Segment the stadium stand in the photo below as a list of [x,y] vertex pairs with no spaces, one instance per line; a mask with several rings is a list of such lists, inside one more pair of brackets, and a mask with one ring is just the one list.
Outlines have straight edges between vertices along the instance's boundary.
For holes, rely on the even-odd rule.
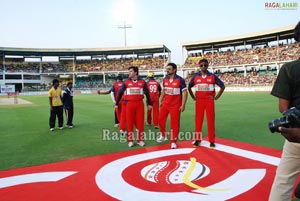
[[141,69],[144,70],[150,70],[161,69],[166,65],[165,62],[169,59],[164,60],[163,55],[158,55],[160,56],[153,57],[139,58],[135,57],[125,58],[106,58],[102,59],[86,60],[77,60],[75,68],[77,72],[92,72],[111,71],[124,70],[128,69],[129,66],[137,66]]
[[293,30],[294,26],[289,26],[271,30],[238,36],[234,36],[223,38],[192,42],[183,43],[182,47],[187,53],[187,57],[183,65],[183,68],[187,75],[186,80],[188,81],[193,73],[197,71],[199,59],[206,58],[210,64],[210,70],[218,75],[224,81],[227,86],[253,86],[257,85],[261,86],[268,85],[272,85],[275,80],[280,67],[285,62],[297,59],[295,55],[299,55],[299,44],[294,41],[293,36]]
[[296,55],[300,53],[299,47],[299,43],[294,43],[290,44],[279,44],[277,53],[277,46],[269,47],[261,47],[263,48],[258,47],[253,49],[240,50],[230,51],[232,50],[225,51],[213,52],[206,52],[202,57],[202,54],[190,54],[186,60],[184,66],[187,67],[192,67],[196,66],[200,59],[205,58],[209,59],[210,65],[217,66],[227,66],[236,65],[251,64],[271,62],[282,61],[288,61],[292,60],[297,59]]
[[[164,45],[153,45],[149,46],[112,48],[101,48],[79,49],[45,49],[23,48],[0,48],[0,75],[1,83],[8,84],[14,84],[19,91],[42,89],[49,87],[52,79],[59,78],[63,87],[69,81],[73,81],[75,88],[106,88],[110,86],[113,80],[111,77],[126,72],[129,66],[138,66],[146,74],[150,71],[159,71],[162,75],[162,70],[169,61],[171,51]],[[48,60],[50,56],[52,59]]]
[[[141,76],[145,76],[150,72],[154,72],[159,80],[165,75],[164,67],[170,60],[171,51],[164,45],[153,45],[148,46],[111,48],[62,49],[15,48],[0,47],[0,82],[6,84],[14,84],[19,91],[30,90],[43,90],[48,87],[52,79],[57,78],[61,80],[63,86],[69,81],[73,81],[75,88],[82,89],[86,89],[106,88],[110,86],[115,76],[121,74],[126,74],[127,68],[132,65],[140,67]],[[298,59],[294,56],[299,54],[299,46],[293,39],[293,32],[294,26],[289,26],[271,30],[248,34],[208,40],[183,43],[182,47],[187,56],[181,67],[180,63],[178,71],[188,82],[191,77],[198,69],[197,64],[201,58],[205,58],[209,60],[210,64],[210,71],[214,72],[224,81],[227,86],[239,86],[272,85],[282,64],[288,61]],[[45,58],[56,57],[53,61]]]

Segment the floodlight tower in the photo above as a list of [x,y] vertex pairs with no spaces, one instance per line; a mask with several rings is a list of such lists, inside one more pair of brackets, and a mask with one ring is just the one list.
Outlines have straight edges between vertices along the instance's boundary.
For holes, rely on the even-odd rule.
[[128,24],[127,25],[125,20],[123,23],[123,25],[119,25],[118,28],[123,29],[124,29],[124,33],[125,47],[127,46],[127,40],[126,29],[131,28],[132,28],[132,25]]

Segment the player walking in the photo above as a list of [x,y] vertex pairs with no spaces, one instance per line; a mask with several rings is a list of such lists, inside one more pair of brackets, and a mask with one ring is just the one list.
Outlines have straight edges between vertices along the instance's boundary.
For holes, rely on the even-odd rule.
[[147,124],[150,125],[152,124],[152,112],[153,114],[153,124],[155,128],[159,128],[158,120],[159,112],[159,99],[161,92],[161,88],[160,83],[156,80],[154,78],[154,73],[150,72],[152,73],[149,73],[147,77],[148,77],[147,86],[149,90],[151,102],[152,102],[152,109],[148,109],[147,112]]
[[[119,127],[121,136],[124,136],[126,132],[126,109],[125,109],[127,101],[126,101],[123,96],[122,99],[120,102],[120,104],[117,109],[114,108],[115,123],[114,127]],[[118,96],[118,92],[121,88],[123,83],[123,79],[121,75],[120,75],[116,77],[116,81],[113,85],[109,90],[98,90],[98,94],[110,94],[115,108],[116,101]]]
[[[122,96],[121,101],[120,101],[118,106],[115,110],[119,124],[120,133],[123,137],[125,135],[126,131],[126,105],[127,101],[123,98],[125,98],[125,96]],[[122,87],[123,83],[123,79],[122,76],[117,76],[116,81],[116,83],[112,86],[111,91],[113,95],[112,97],[114,105],[116,105],[116,101],[118,97],[118,92]]]

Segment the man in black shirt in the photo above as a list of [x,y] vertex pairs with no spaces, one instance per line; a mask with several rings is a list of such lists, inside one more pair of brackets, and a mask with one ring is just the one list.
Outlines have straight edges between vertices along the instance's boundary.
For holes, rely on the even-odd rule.
[[62,98],[65,111],[65,112],[67,119],[67,124],[68,128],[73,128],[74,125],[73,124],[74,106],[73,103],[73,92],[72,90],[73,84],[72,82],[68,82],[67,84],[67,88],[63,91],[63,98]]
[[[298,176],[300,172],[300,143],[294,143],[299,141],[299,134],[300,136],[299,128],[287,128],[279,127],[279,130],[286,139],[284,145],[282,154],[281,159],[276,172],[275,180],[274,180],[269,198],[270,201],[290,201],[292,197],[292,191]],[[292,107],[300,108],[300,59],[285,63],[281,68],[278,75],[271,92],[272,95],[278,98],[278,108],[281,113]],[[295,28],[294,32],[296,41],[300,42],[300,21]],[[299,186],[296,191],[296,196],[299,197]]]

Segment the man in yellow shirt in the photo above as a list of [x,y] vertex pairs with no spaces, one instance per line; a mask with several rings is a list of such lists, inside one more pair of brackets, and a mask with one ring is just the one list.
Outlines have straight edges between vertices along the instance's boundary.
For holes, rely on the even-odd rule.
[[52,88],[49,90],[48,95],[50,103],[50,120],[49,118],[50,131],[54,131],[56,119],[56,115],[58,118],[58,126],[61,131],[63,128],[63,112],[62,95],[62,91],[60,87],[59,86],[59,80],[55,79],[54,78]]

